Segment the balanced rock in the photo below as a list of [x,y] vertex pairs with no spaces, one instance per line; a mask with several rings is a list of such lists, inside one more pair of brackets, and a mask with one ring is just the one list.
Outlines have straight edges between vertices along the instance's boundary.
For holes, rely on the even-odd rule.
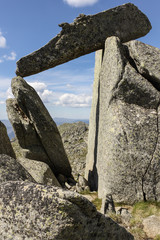
[[7,240],[10,239],[27,239],[38,240],[42,239],[63,240],[71,240],[69,239],[80,240],[82,239],[89,240],[93,239],[98,240],[106,240],[110,239],[115,240],[134,240],[133,236],[122,227],[109,218],[105,218],[105,216],[96,211],[96,208],[85,198],[73,192],[63,190],[59,188],[24,182],[8,182],[0,185],[0,204],[1,208],[0,215],[0,233],[1,239]]
[[8,137],[6,128],[4,124],[0,121],[0,154],[5,154],[14,158],[16,158],[15,154],[10,141],[9,137]]
[[[46,154],[48,158],[46,162],[50,167],[55,175],[62,174],[67,177],[71,177],[71,168],[66,154],[63,145],[58,129],[55,123],[38,95],[34,89],[29,85],[25,81],[25,80],[20,77],[16,77],[12,79],[12,90],[18,104],[19,109],[23,112],[23,116],[27,116],[27,121],[30,121],[31,125],[25,122],[25,126],[32,128],[34,127],[33,131],[37,131],[34,135],[38,136],[41,143]],[[20,120],[22,123],[22,119],[21,115],[20,115]],[[14,123],[13,126],[14,128]],[[28,140],[29,142],[29,137]]]
[[112,36],[118,36],[122,42],[126,42],[131,40],[136,39],[145,35],[150,31],[151,25],[148,19],[137,7],[130,3],[125,4],[94,15],[89,15],[87,16],[83,14],[76,18],[74,22],[70,24],[69,23],[65,23],[58,25],[63,28],[60,33],[48,43],[44,46],[38,50],[20,59],[17,63],[17,67],[16,74],[23,77],[31,75],[40,72],[81,56],[95,51],[103,48],[106,38]]
[[[160,148],[159,128],[160,122],[160,92],[152,81],[152,77],[146,77],[149,75],[144,75],[139,71],[135,61],[131,58],[130,49],[130,45],[126,48],[127,44],[123,46],[117,37],[111,37],[106,40],[104,55],[100,75],[99,106],[99,116],[97,124],[98,128],[97,134],[98,142],[96,161],[96,170],[98,173],[98,196],[104,198],[106,194],[111,194],[114,201],[132,203],[139,200],[160,200]],[[154,58],[150,57],[150,65],[154,62]],[[88,180],[90,184],[89,171],[88,173]],[[154,47],[153,54],[154,56]]]
[[13,158],[9,156],[4,154],[0,154],[0,183],[2,183],[8,181],[26,181],[35,182],[35,181],[31,176],[25,169],[22,165]]

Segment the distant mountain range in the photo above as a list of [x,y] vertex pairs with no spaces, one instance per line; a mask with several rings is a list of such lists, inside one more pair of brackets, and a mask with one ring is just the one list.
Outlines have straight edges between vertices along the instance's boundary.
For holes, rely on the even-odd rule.
[[[89,124],[89,120],[85,119],[75,119],[59,118],[54,118],[54,122],[55,121],[57,125],[61,125],[65,123],[73,123],[81,121],[86,123]],[[9,120],[0,120],[5,126],[6,126],[8,135],[10,139],[14,138],[15,137],[13,129],[11,124]]]

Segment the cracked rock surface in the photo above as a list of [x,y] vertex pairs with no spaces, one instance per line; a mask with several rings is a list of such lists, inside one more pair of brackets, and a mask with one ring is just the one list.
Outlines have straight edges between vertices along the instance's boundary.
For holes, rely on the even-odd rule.
[[64,149],[63,145],[62,140],[57,127],[43,103],[42,101],[36,92],[22,77],[16,77],[12,79],[11,87],[16,100],[9,99],[7,103],[7,107],[8,115],[17,136],[20,147],[25,149],[26,154],[24,157],[37,160],[43,161],[47,163],[55,175],[62,174],[67,177],[71,177],[71,167]]
[[47,69],[54,67],[58,65],[69,61],[76,58],[103,48],[106,38],[112,36],[118,36],[122,42],[126,42],[131,40],[136,39],[145,35],[150,31],[151,25],[147,17],[134,5],[130,3],[125,4],[94,15],[89,15],[87,16],[83,14],[76,18],[73,23],[63,23],[59,25],[63,30],[55,37],[51,40],[44,46],[38,50],[26,56],[21,58],[17,63],[17,67],[16,72],[17,76],[23,77],[38,73]]
[[[160,117],[160,95],[159,88],[153,83],[152,78],[156,79],[151,73],[155,66],[155,59],[159,59],[160,51],[153,47],[134,41],[134,43],[130,42],[123,46],[117,37],[111,37],[106,40],[104,55],[99,79],[100,83],[99,106],[98,139],[98,143],[96,159],[96,166],[98,174],[98,196],[103,198],[107,194],[112,194],[114,201],[132,203],[142,200],[160,200],[160,140],[159,135]],[[134,56],[135,50],[132,46],[143,46],[143,53],[141,57]],[[143,59],[144,65],[150,74],[144,74],[139,70],[139,66]],[[150,48],[150,58],[145,56]],[[154,73],[158,79],[158,70]],[[158,56],[154,56],[156,51]],[[153,49],[153,57],[151,53]],[[141,55],[141,51],[137,52]]]
[[31,183],[16,181],[18,182],[9,182],[0,184],[0,233],[1,239],[6,240],[12,239],[19,240],[27,239],[38,240],[44,239],[61,240],[68,240],[72,239],[77,240],[92,240],[90,239],[99,240],[106,240],[110,239],[115,240],[134,240],[133,236],[112,220],[97,212],[95,207],[87,199],[76,193],[63,190],[59,188],[42,185]]

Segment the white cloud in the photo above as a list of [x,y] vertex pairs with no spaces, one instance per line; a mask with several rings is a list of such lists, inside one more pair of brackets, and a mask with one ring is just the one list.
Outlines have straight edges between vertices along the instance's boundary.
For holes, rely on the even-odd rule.
[[6,39],[3,35],[1,31],[0,34],[0,48],[5,48],[6,46]]
[[10,98],[14,98],[14,96],[13,96],[11,87],[10,86],[7,90],[7,99]]
[[0,101],[0,104],[5,104],[5,102],[4,101]]
[[49,102],[51,97],[53,96],[53,92],[46,89],[40,94],[39,94],[43,102],[48,103]]
[[79,95],[64,93],[66,94],[64,94],[59,97],[59,101],[55,102],[56,105],[66,106],[73,107],[90,107],[91,105],[91,103],[92,97],[88,95],[83,94],[79,94]]
[[2,58],[6,60],[11,60],[11,61],[15,60],[17,55],[16,54],[13,50],[10,54],[11,55],[3,55],[3,57]]
[[64,0],[64,2],[65,2],[71,6],[76,7],[82,7],[90,5],[92,5],[98,2],[100,0]]
[[28,84],[34,88],[37,92],[43,92],[47,87],[47,85],[45,83],[41,82],[28,82]]
[[53,96],[53,92],[47,89],[47,85],[45,83],[41,82],[28,82],[28,84],[32,86],[36,91],[44,103],[46,103],[50,102],[50,98]]

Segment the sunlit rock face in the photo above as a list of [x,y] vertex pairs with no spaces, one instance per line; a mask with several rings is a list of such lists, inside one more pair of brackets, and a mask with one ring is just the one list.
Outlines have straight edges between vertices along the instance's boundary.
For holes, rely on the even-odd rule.
[[99,197],[103,197],[107,194],[112,194],[114,200],[120,202],[125,202],[132,203],[139,200],[160,200],[160,156],[159,120],[160,112],[160,97],[159,86],[160,76],[159,71],[155,66],[160,64],[160,50],[137,41],[132,41],[124,45],[115,37],[111,37],[106,40],[104,54],[102,63],[100,67],[99,82],[98,109],[98,120],[96,123],[97,129],[90,127],[91,131],[96,131],[97,144],[94,146],[97,150],[92,163],[95,167],[94,171],[88,171],[88,181],[92,183],[90,176],[96,174]]
[[23,151],[24,157],[41,161],[46,162],[57,177],[60,174],[62,174],[68,178],[71,177],[71,167],[64,149],[63,145],[62,140],[57,127],[55,123],[37,93],[23,78],[19,77],[12,78],[12,89],[15,99],[9,99],[7,102],[7,110],[9,118],[15,131],[16,136],[18,140],[20,147],[24,149]]
[[83,239],[88,240],[94,239],[99,240],[106,240],[110,239],[117,240],[134,240],[133,236],[112,220],[97,212],[95,207],[87,199],[76,193],[63,190],[60,188],[53,187],[25,182],[9,182],[0,184],[0,205],[2,210],[0,212],[0,232],[1,238],[5,240],[11,239],[30,239],[34,240],[41,239],[64,240],[71,240],[69,239],[79,240]]

